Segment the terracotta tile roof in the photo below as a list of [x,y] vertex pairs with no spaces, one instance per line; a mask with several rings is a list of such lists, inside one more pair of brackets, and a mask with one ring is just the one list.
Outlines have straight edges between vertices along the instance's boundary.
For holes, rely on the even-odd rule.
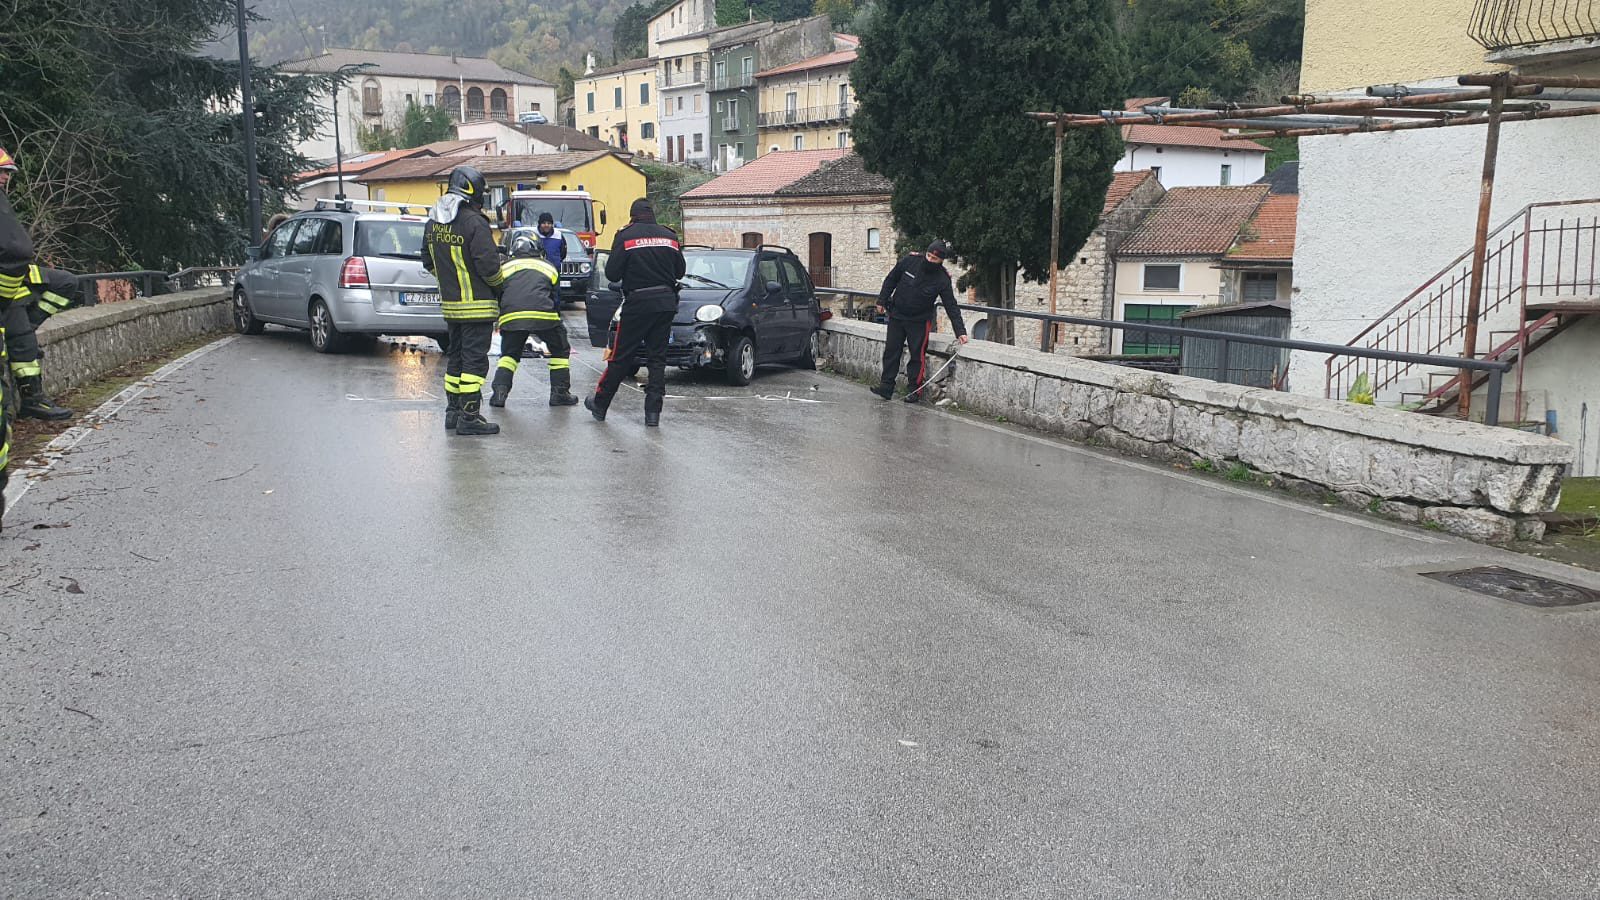
[[364,183],[380,181],[415,180],[441,177],[458,165],[472,165],[488,176],[515,174],[534,174],[569,170],[607,155],[610,151],[601,150],[552,154],[461,157],[436,157],[398,160],[368,172],[358,180]]
[[1298,194],[1271,194],[1241,232],[1239,241],[1228,253],[1229,259],[1282,261],[1293,259],[1297,224]]
[[813,173],[823,164],[842,157],[851,151],[833,148],[820,150],[771,152],[684,194],[684,199],[773,196],[780,190]]
[[[1260,152],[1270,152],[1270,148],[1252,141],[1222,141],[1222,131],[1211,128],[1168,125],[1135,125],[1122,127],[1124,141],[1132,144],[1173,146]],[[1146,97],[1129,99],[1125,104],[1125,111],[1137,111],[1146,106],[1161,106],[1169,101],[1169,97]]]
[[865,171],[861,157],[853,152],[843,157],[824,163],[813,172],[779,189],[775,193],[782,196],[821,196],[875,194],[891,194],[894,184],[886,177]]
[[448,81],[496,82],[537,86],[551,86],[549,82],[509,69],[489,59],[451,55],[337,48],[331,48],[315,57],[283,63],[281,67],[286,71],[305,73],[333,73],[342,66],[370,64],[361,74],[387,76],[407,76]]
[[468,139],[466,140],[453,140],[441,141],[425,145],[421,149],[431,152],[440,156],[447,156],[456,155],[480,145],[486,145],[494,142],[493,139]]
[[1150,169],[1115,173],[1112,183],[1108,190],[1105,202],[1103,206],[1102,215],[1109,213],[1119,206],[1141,185],[1154,174]]
[[[351,178],[398,160],[416,157],[430,157],[434,155],[425,148],[416,148],[364,153],[345,158],[342,167],[345,176]],[[302,183],[324,177],[336,175],[339,170],[334,164],[300,174],[295,180]]]
[[853,64],[857,59],[858,53],[855,49],[840,50],[787,65],[758,72],[755,77],[760,78]]
[[1269,193],[1265,184],[1230,187],[1188,187],[1170,189],[1118,251],[1123,256],[1221,257],[1233,246],[1242,228],[1255,214]]

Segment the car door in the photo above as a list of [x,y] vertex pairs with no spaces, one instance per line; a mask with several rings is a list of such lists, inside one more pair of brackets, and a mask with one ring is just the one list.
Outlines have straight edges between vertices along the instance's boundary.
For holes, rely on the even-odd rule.
[[309,326],[308,308],[312,270],[320,254],[324,229],[328,222],[319,216],[303,219],[290,243],[289,254],[280,264],[278,282],[282,291],[280,315],[289,324]]
[[610,251],[600,250],[595,254],[594,267],[585,297],[586,321],[591,344],[595,347],[603,347],[609,345],[608,332],[611,320],[622,301],[621,293],[610,289],[604,270]]
[[281,224],[269,234],[263,245],[259,263],[251,270],[246,287],[254,315],[264,320],[279,321],[284,304],[280,279],[280,270],[288,255],[292,238],[301,220],[292,219]]
[[783,258],[780,262],[785,278],[785,295],[788,306],[788,313],[785,325],[787,352],[791,355],[799,355],[808,347],[811,333],[814,329],[815,316],[812,310],[814,291],[810,278],[795,258]]
[[[754,283],[751,288],[750,317],[755,332],[758,358],[764,360],[781,359],[788,353],[787,344],[791,337],[791,310],[784,288],[784,281],[779,260],[774,254],[762,253],[758,258]],[[773,282],[779,286],[775,292],[768,289]]]

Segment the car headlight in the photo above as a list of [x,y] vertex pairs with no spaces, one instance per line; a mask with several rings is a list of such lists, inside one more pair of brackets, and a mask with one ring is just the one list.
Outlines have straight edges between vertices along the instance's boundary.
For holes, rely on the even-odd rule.
[[720,305],[712,304],[707,304],[698,308],[695,315],[696,321],[707,323],[713,323],[718,321],[724,316],[724,309]]
[[593,268],[590,263],[584,262],[579,267],[580,274],[588,275],[592,272]]

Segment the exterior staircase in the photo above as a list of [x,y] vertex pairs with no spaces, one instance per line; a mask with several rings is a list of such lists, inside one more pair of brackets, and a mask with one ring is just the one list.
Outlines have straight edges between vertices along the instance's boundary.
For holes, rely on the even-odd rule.
[[[1521,418],[1522,369],[1526,358],[1585,316],[1600,315],[1600,200],[1530,204],[1489,235],[1479,307],[1477,343],[1473,357],[1513,362],[1517,401],[1510,418]],[[1471,286],[1472,252],[1470,248],[1348,342],[1348,346],[1439,356],[1465,356],[1468,306]],[[1461,388],[1461,371],[1396,361],[1331,356],[1327,364],[1327,397],[1344,399],[1359,376],[1366,373],[1377,401],[1435,415],[1455,410]],[[1480,374],[1470,388],[1480,387],[1488,376]]]

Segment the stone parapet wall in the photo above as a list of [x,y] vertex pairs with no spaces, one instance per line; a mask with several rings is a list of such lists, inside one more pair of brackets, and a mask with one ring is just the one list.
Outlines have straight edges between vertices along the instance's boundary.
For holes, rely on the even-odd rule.
[[47,392],[55,394],[83,385],[134,361],[149,357],[187,340],[231,327],[229,295],[225,289],[210,288],[156,297],[67,310],[44,323],[37,332],[44,353],[43,368]]
[[[1139,456],[1220,470],[1244,467],[1294,491],[1404,521],[1427,524],[1474,539],[1498,543],[1543,536],[1539,514],[1553,510],[1575,450],[1569,444],[1543,436],[1396,411],[1183,377],[1157,374],[985,342],[971,342],[930,397],[952,399],[964,409]],[[871,323],[837,320],[826,323],[824,349],[830,368],[853,377],[878,377],[886,329]],[[954,342],[936,334],[931,343],[929,368],[936,371],[949,357]]]

